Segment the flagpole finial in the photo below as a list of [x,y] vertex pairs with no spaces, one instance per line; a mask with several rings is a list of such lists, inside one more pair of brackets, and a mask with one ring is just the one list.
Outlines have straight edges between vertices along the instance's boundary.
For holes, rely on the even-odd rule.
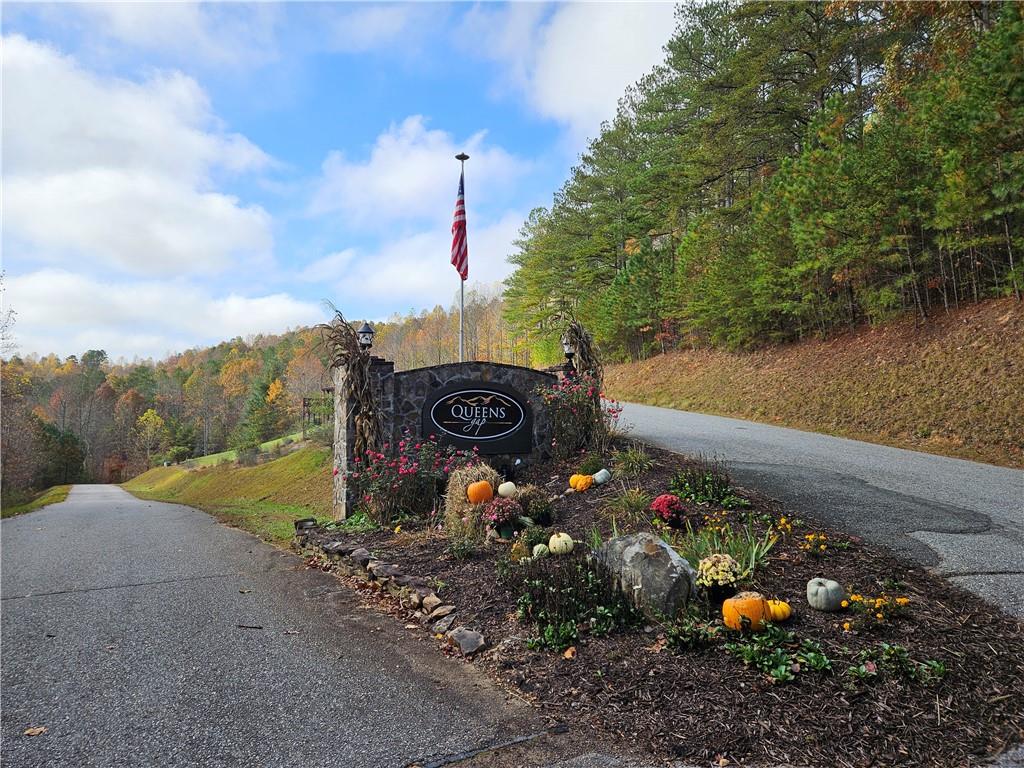
[[462,162],[469,159],[469,155],[464,152],[461,152],[455,156],[455,159],[459,160]]

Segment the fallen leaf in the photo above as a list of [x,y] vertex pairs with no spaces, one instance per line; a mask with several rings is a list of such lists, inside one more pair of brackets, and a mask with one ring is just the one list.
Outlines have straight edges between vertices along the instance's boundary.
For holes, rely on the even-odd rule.
[[35,727],[31,727],[25,730],[22,734],[29,736],[36,736],[41,735],[47,732],[47,727],[43,726],[37,726]]
[[250,589],[239,589],[239,593],[244,594],[248,594],[252,592],[254,590]]
[[299,634],[299,630],[295,629],[286,629],[283,634],[288,635],[295,635]]
[[563,658],[568,659],[573,659],[576,657],[577,651],[575,646],[570,646],[563,654]]
[[260,630],[264,628],[262,625],[257,625],[237,624],[237,628],[250,629],[258,629]]
[[645,650],[652,653],[660,653],[667,645],[667,638],[663,635],[659,635],[659,636],[652,645],[645,647]]

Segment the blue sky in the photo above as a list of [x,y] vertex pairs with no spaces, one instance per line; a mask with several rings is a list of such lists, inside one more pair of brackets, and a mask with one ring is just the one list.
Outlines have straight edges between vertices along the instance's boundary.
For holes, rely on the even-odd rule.
[[3,47],[3,264],[7,274],[5,304],[17,312],[15,335],[19,353],[75,354],[102,347],[114,358],[155,357],[241,335],[312,324],[327,316],[322,301],[329,298],[351,318],[385,318],[394,313],[451,304],[459,286],[448,260],[451,217],[458,177],[457,151],[466,150],[471,283],[494,284],[508,275],[511,243],[532,207],[547,205],[603,119],[611,118],[623,90],[657,64],[673,27],[673,5],[665,3],[523,4],[190,3],[4,4]]

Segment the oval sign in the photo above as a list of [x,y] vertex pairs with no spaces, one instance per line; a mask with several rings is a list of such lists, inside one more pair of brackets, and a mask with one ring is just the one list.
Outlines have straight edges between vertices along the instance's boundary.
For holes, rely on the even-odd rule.
[[478,441],[496,440],[512,434],[522,426],[526,418],[524,408],[511,396],[497,391],[480,389],[465,389],[446,394],[434,404],[429,413],[430,420],[440,431],[465,440]]

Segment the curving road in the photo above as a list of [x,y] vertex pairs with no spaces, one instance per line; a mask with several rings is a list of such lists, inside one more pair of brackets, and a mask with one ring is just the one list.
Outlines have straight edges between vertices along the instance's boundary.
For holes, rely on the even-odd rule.
[[621,420],[632,425],[631,435],[678,453],[715,455],[726,461],[737,483],[783,501],[788,509],[826,521],[923,564],[1016,615],[1024,617],[1024,472],[1010,469],[741,420],[627,403]]
[[[346,766],[354,768],[449,764],[456,756],[543,732],[544,725],[531,708],[500,693],[475,667],[443,658],[420,631],[409,632],[397,621],[359,606],[358,597],[329,575],[305,569],[299,559],[187,507],[138,500],[116,486],[75,486],[66,502],[2,522],[2,738],[4,768],[42,768],[46,766]],[[517,765],[527,748],[532,764],[547,764],[574,752],[566,736],[544,735],[458,765]],[[42,735],[24,735],[26,728],[46,727]]]

